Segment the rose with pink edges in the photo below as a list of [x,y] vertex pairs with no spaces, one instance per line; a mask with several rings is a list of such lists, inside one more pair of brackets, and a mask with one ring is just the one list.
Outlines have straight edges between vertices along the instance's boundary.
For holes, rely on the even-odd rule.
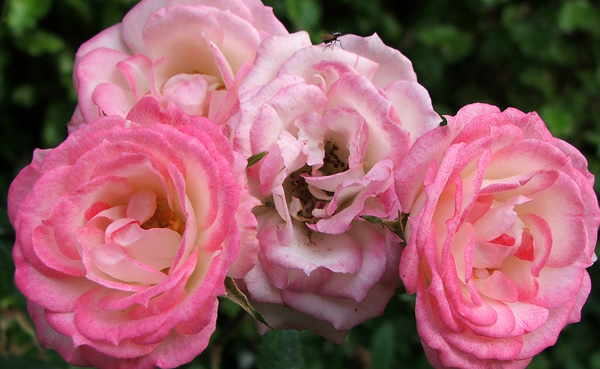
[[402,255],[400,275],[408,292],[417,294],[416,313],[418,332],[429,360],[435,368],[525,368],[533,356],[555,343],[559,333],[566,324],[579,321],[582,307],[590,291],[590,279],[586,270],[596,258],[594,253],[600,216],[597,199],[593,189],[594,179],[582,154],[566,142],[552,137],[541,118],[535,113],[526,114],[513,108],[501,112],[498,108],[483,104],[473,104],[462,108],[454,117],[447,116],[448,124],[419,138],[396,173],[396,190],[403,208],[410,210],[407,233],[408,243]]
[[[28,307],[42,345],[57,350],[67,361],[76,365],[92,365],[103,368],[172,368],[188,362],[205,349],[215,328],[218,302],[217,296],[225,293],[224,280],[237,257],[241,237],[252,244],[248,231],[257,224],[250,210],[252,201],[238,202],[238,195],[249,196],[239,179],[244,171],[219,128],[203,117],[190,117],[171,105],[163,114],[158,104],[148,97],[135,107],[128,120],[115,116],[104,117],[74,132],[56,149],[36,150],[32,163],[21,171],[10,187],[8,205],[10,219],[16,231],[14,251],[16,284],[28,300]],[[243,276],[252,265],[244,258],[231,272],[236,276]]]
[[77,52],[74,70],[74,82],[78,97],[78,106],[69,125],[69,131],[75,130],[82,124],[87,124],[104,115],[117,115],[125,117],[134,104],[145,96],[153,96],[164,108],[171,102],[175,102],[185,113],[209,117],[213,122],[223,123],[237,106],[237,87],[252,64],[260,42],[269,36],[287,34],[285,28],[274,16],[271,8],[265,6],[258,0],[143,0],[124,16],[123,22],[107,29],[82,45]]
[[393,187],[393,169],[402,159],[416,138],[439,124],[441,118],[433,111],[428,93],[417,81],[410,61],[398,51],[385,46],[376,34],[366,38],[350,35],[341,37],[343,45],[325,49],[323,45],[312,45],[305,31],[285,36],[275,36],[262,42],[255,64],[239,88],[240,112],[228,122],[234,135],[234,149],[246,156],[268,153],[260,162],[248,169],[249,187],[264,204],[255,210],[259,223],[260,261],[243,281],[251,300],[273,327],[309,328],[339,343],[350,328],[381,313],[398,285],[397,267],[401,250],[399,238],[387,229],[364,221],[361,217],[370,216],[385,219],[396,219],[401,211]]

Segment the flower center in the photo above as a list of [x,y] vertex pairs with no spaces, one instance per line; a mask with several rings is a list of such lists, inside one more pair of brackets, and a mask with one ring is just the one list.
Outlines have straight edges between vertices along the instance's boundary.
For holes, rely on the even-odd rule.
[[326,141],[325,146],[325,152],[323,160],[325,164],[319,169],[325,176],[343,172],[344,171],[348,170],[348,163],[343,160],[340,156],[340,149],[337,144],[331,141]]
[[299,211],[292,211],[292,216],[299,220],[312,223],[317,221],[312,214],[312,210],[317,206],[317,200],[310,192],[308,183],[305,180],[303,174],[309,175],[311,171],[311,167],[307,165],[291,174],[286,181],[289,183],[290,192],[292,197],[298,199],[301,205]]
[[169,228],[173,230],[182,235],[185,229],[185,222],[180,219],[174,211],[170,208],[166,199],[160,198],[157,201],[156,210],[152,217],[142,224],[140,227],[146,230],[154,228]]
[[[326,216],[325,208],[327,204],[332,198],[334,193],[308,184],[305,178],[310,177],[313,172],[313,167],[306,165],[294,172],[288,177],[284,185],[291,196],[290,211],[292,218],[305,222],[314,224],[322,218]],[[323,164],[318,171],[319,176],[331,176],[348,170],[348,163],[342,158],[343,154],[335,142],[329,140],[324,143],[324,151]]]

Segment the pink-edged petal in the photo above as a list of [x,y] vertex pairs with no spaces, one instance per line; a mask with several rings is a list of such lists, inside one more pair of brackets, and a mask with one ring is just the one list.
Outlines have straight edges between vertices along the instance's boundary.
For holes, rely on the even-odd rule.
[[10,220],[13,225],[15,224],[18,212],[26,196],[29,194],[39,177],[39,168],[44,159],[53,149],[47,149],[43,150],[39,149],[35,149],[33,153],[32,163],[19,172],[17,176],[10,185],[8,195],[8,215]]
[[[270,35],[284,35],[289,33],[284,26],[274,14],[272,8],[264,5],[260,2],[249,0],[244,0],[245,5],[247,6],[252,15],[252,21],[259,30]],[[241,16],[244,16],[239,13],[240,8],[236,1],[234,6],[227,7]],[[212,1],[210,5],[214,4]]]
[[[147,54],[153,61],[165,56],[168,61],[165,66],[168,70],[160,73],[175,74],[176,70],[180,73],[201,73],[220,77],[219,64],[222,71],[226,72],[224,80],[229,86],[232,79],[232,70],[234,75],[247,60],[253,60],[260,41],[260,36],[252,25],[228,12],[223,12],[214,8],[208,7],[174,6],[160,9],[150,15],[142,31]],[[165,76],[157,78],[159,87],[165,79]]]
[[537,277],[541,269],[545,267],[551,252],[553,243],[552,229],[548,223],[541,217],[535,214],[524,214],[519,218],[524,222],[524,226],[529,230],[533,239],[533,258],[531,268],[531,274]]
[[537,279],[537,274],[534,274],[532,263],[514,258],[508,258],[502,266],[501,271],[514,285],[518,292],[518,301],[530,303],[534,303],[539,292],[540,286]]
[[151,284],[158,283],[166,279],[166,275],[157,270],[139,262],[133,259],[126,254],[123,249],[117,246],[108,244],[97,246],[90,250],[90,259],[93,264],[102,271],[115,279],[130,283]]
[[128,46],[121,37],[122,28],[122,24],[118,23],[104,30],[81,45],[77,51],[76,55],[75,70],[79,61],[79,60],[92,51],[96,49],[103,48],[115,50],[124,53],[130,53],[130,50]]
[[180,247],[182,240],[182,236],[173,230],[168,228],[153,228],[147,230],[140,228],[138,224],[131,223],[126,226],[121,228],[110,237],[116,244],[122,247],[129,256],[138,261],[154,268],[157,270],[162,270],[171,266],[172,260]]
[[559,268],[570,264],[580,258],[581,253],[587,249],[587,235],[584,222],[584,206],[579,189],[574,181],[561,172],[557,180],[550,188],[531,196],[532,201],[519,207],[519,212],[536,214],[546,221],[552,230],[552,246],[546,266]]
[[103,115],[116,115],[125,117],[133,105],[135,105],[136,99],[130,91],[118,85],[111,83],[101,83],[96,86],[92,95],[91,100],[101,113]]
[[[166,368],[171,367],[175,367],[188,363],[205,350],[209,343],[209,340],[216,327],[217,311],[218,305],[216,302],[211,309],[204,309],[203,314],[211,319],[206,322],[201,330],[195,334],[191,335],[173,335],[161,342],[160,346],[147,356],[143,357],[140,361],[149,365],[155,365]],[[181,349],[184,345],[187,349],[185,350]]]
[[469,104],[459,109],[455,116],[444,116],[448,122],[448,126],[452,126],[458,131],[462,130],[466,126],[475,118],[481,119],[482,116],[487,116],[487,115],[500,113],[500,109],[495,106],[483,103],[472,103],[474,104]]
[[[66,197],[57,202],[52,212],[52,224],[57,245],[62,253],[74,259],[81,259],[80,248],[77,242],[76,235],[74,229],[84,226],[84,213],[94,204],[97,199],[102,199],[115,205],[125,203],[127,198],[131,191],[129,183],[124,178],[100,178],[97,180],[88,182],[84,185],[80,186],[76,191],[71,192],[69,197]],[[116,208],[114,213],[118,213],[120,208]]]
[[400,126],[399,117],[394,116],[391,102],[383,97],[365,76],[344,75],[328,90],[328,104],[333,105],[351,105],[367,122],[369,129],[369,138],[367,152],[364,159],[364,165],[371,166],[388,155],[397,163],[403,158],[410,146],[410,136],[407,130]]
[[[345,231],[353,220],[360,214],[370,215],[385,218],[397,216],[398,208],[396,200],[392,190],[393,180],[392,164],[391,159],[386,159],[379,161],[361,180],[351,180],[344,182],[336,189],[333,200],[330,203],[327,213],[331,218],[318,220],[315,228],[321,232],[330,233],[340,233]],[[376,205],[368,205],[370,203],[378,200],[381,202]],[[340,205],[345,206],[338,209]],[[385,196],[388,192],[390,196]],[[350,205],[346,205],[349,201]]]
[[[363,166],[356,166],[343,172],[325,176],[303,176],[306,183],[310,186],[309,191],[313,186],[315,189],[315,194],[317,189],[329,192],[335,192],[334,196],[340,198],[340,203],[352,196],[356,195],[360,190],[364,188],[362,179],[365,177],[365,172]],[[350,195],[344,194],[344,190],[351,187]],[[376,173],[378,168],[374,168]],[[333,198],[331,195],[327,199]],[[371,176],[373,177],[374,172]]]
[[163,296],[179,303],[186,284],[191,274],[194,272],[197,262],[194,258],[189,258],[180,268],[169,273],[169,278],[163,282],[137,291],[112,291],[101,298],[98,302],[98,307],[105,310],[123,310],[135,306],[137,307],[138,320],[142,316],[149,316],[154,313],[139,309],[150,307],[153,300],[158,296]]
[[213,11],[211,15],[215,17],[215,19],[221,28],[223,33],[223,37],[221,42],[215,42],[212,44],[218,47],[218,51],[214,54],[216,63],[220,71],[224,72],[223,80],[229,89],[233,77],[247,61],[253,61],[256,55],[256,51],[261,43],[261,37],[254,26],[242,19],[234,16],[230,13]]
[[28,311],[35,326],[38,340],[43,347],[50,347],[57,351],[66,361],[72,364],[82,366],[90,364],[88,360],[84,358],[82,354],[70,336],[59,333],[54,328],[50,326],[46,317],[46,310],[42,307],[31,301],[27,302]]
[[[427,290],[430,295],[436,299],[439,307],[439,320],[454,331],[460,331],[464,325],[472,329],[487,330],[486,334],[502,335],[500,334],[512,331],[512,327],[506,325],[511,323],[510,320],[502,326],[498,326],[502,323],[499,315],[502,314],[502,318],[509,316],[506,310],[496,302],[492,300],[484,300],[478,292],[471,288],[466,288],[453,274],[457,273],[448,269],[444,276],[440,276],[434,275],[431,283]],[[448,263],[453,264],[452,257]],[[501,333],[495,332],[501,330]]]
[[[235,77],[235,74],[229,61],[226,57],[221,51],[217,45],[211,42],[210,45],[212,49],[214,55],[215,61],[219,70],[222,81],[226,89],[230,90],[233,86],[233,81]],[[241,65],[238,66],[241,68]]]
[[57,245],[54,235],[53,229],[43,225],[39,225],[34,231],[32,237],[33,248],[40,261],[48,267],[56,270],[71,276],[85,276],[85,268],[78,257],[74,259],[64,254]]
[[374,84],[382,88],[386,88],[390,81],[402,80],[416,82],[416,75],[413,70],[411,61],[397,50],[385,45],[376,33],[367,37],[362,37],[350,34],[343,36],[343,47],[347,50],[378,63],[378,68],[373,80]]
[[16,267],[15,276],[15,281],[20,290],[28,297],[28,299],[45,308],[53,311],[66,312],[71,311],[77,298],[86,291],[94,287],[94,284],[84,278],[79,277],[75,278],[65,275],[60,278],[46,275],[35,269],[24,259],[20,249],[16,248],[13,252]]
[[475,222],[474,226],[475,236],[478,240],[485,241],[492,241],[499,237],[509,229],[514,224],[518,217],[518,213],[515,211],[515,207],[522,204],[526,203],[531,200],[523,196],[519,196],[502,203],[497,206],[493,206]]
[[566,301],[559,307],[551,309],[544,325],[524,336],[524,346],[520,356],[522,358],[532,357],[540,352],[544,349],[555,344],[559,334],[566,324],[578,322],[581,316],[581,310],[590,292],[591,286],[589,275],[585,271],[580,289],[574,297]]
[[[319,80],[324,81],[326,85],[330,85],[343,75],[345,74],[366,76],[364,78],[371,79],[376,73],[378,68],[378,64],[371,60],[341,48],[336,48],[325,53],[323,47],[319,45],[308,47],[300,49],[281,65],[279,74],[284,74],[297,75],[310,82],[320,85]],[[319,75],[315,75],[315,71],[319,71]]]
[[469,332],[449,332],[444,334],[444,338],[452,347],[456,351],[463,354],[475,356],[477,360],[475,363],[487,360],[495,361],[496,360],[502,360],[511,361],[516,359],[522,348],[522,337],[507,337],[501,340],[484,336],[477,335]]
[[414,143],[416,139],[432,129],[439,126],[441,118],[433,109],[431,99],[427,90],[415,81],[395,81],[388,84],[385,88],[385,92],[392,101],[395,108],[401,119],[402,126],[410,132],[411,143]]
[[[536,112],[525,113],[515,108],[509,107],[502,114],[504,118],[504,121],[509,122],[519,127],[522,131],[525,138],[537,140],[541,142],[552,142],[554,139],[547,126]],[[499,119],[496,124],[500,125],[504,123]]]
[[81,247],[82,261],[86,267],[86,271],[90,265],[89,260],[85,256],[87,255],[87,251],[95,247],[106,243],[106,238],[105,229],[111,222],[104,218],[95,218],[83,227],[79,228],[76,233],[77,235],[77,241]]
[[249,272],[253,268],[257,261],[258,255],[260,249],[257,237],[257,221],[256,217],[251,211],[251,209],[261,204],[255,197],[249,195],[245,186],[240,192],[240,205],[236,214],[236,222],[240,230],[240,247],[239,254],[236,260],[229,270],[228,275],[233,278],[241,278]]
[[145,189],[137,192],[132,195],[129,200],[127,207],[127,217],[138,220],[140,224],[145,222],[152,217],[156,211],[156,194],[149,190]]
[[169,78],[164,85],[162,91],[162,98],[166,103],[175,102],[185,113],[192,115],[204,115],[207,107],[210,87],[207,80],[207,76],[195,74],[179,74]]
[[141,54],[137,54],[117,63],[117,67],[122,73],[128,82],[129,87],[136,101],[142,99],[150,90],[149,82],[151,78],[152,62],[147,56]]
[[560,150],[548,143],[529,139],[530,140],[521,140],[511,145],[506,145],[494,153],[487,175],[490,178],[498,178],[511,177],[520,174],[527,174],[533,172],[561,169],[567,162],[567,158]]
[[[476,367],[484,362],[480,361],[488,358],[495,358],[496,353],[494,349],[497,340],[474,335],[468,331],[460,332],[455,332],[439,320],[436,299],[422,290],[417,293],[416,315],[418,332],[428,357],[433,363],[437,362],[446,367]],[[500,342],[503,356],[516,357],[522,345],[520,338],[508,338]],[[461,334],[466,337],[461,341]],[[423,287],[422,279],[419,286]],[[519,367],[524,368],[526,364]]]
[[[295,76],[286,76],[276,79],[265,85],[261,85],[257,90],[245,97],[241,93],[241,89],[248,78],[248,76],[240,86],[239,96],[240,100],[240,111],[239,115],[234,115],[234,120],[239,120],[233,128],[235,133],[234,136],[234,150],[247,157],[252,155],[253,146],[256,142],[252,143],[251,132],[255,123],[260,123],[262,119],[256,119],[262,114],[264,109],[257,109],[254,107],[259,107],[266,106],[270,99],[282,89],[287,88],[293,85],[300,83],[301,79]],[[275,123],[280,127],[283,123],[277,121],[275,112],[266,112],[269,119],[271,119],[271,123]],[[321,106],[326,107],[326,100],[324,96],[320,98],[321,102]],[[274,128],[275,133],[279,131],[279,129]]]
[[422,179],[432,163],[437,163],[441,158],[455,134],[454,130],[454,126],[447,125],[445,126],[436,128],[418,138],[400,164],[396,167],[395,174],[395,187],[403,212],[408,213],[410,212],[417,197],[423,186]]
[[[338,344],[342,344],[346,336],[347,332],[336,329],[330,322],[316,318],[279,304],[259,302],[253,302],[253,306],[264,315],[270,326],[280,329],[308,329],[324,337],[330,341]],[[257,322],[257,328],[263,335],[269,328]]]
[[153,69],[153,77],[159,92],[170,76],[183,73],[219,76],[219,71],[215,61],[210,43],[216,42],[223,37],[222,30],[213,16],[206,16],[202,9],[187,7],[177,6],[162,8],[152,14],[144,25],[143,34],[146,50],[145,54],[154,62]]
[[255,267],[248,272],[241,281],[243,288],[249,292],[249,297],[253,299],[253,301],[258,301],[270,304],[281,305],[284,303],[281,299],[280,290],[270,281],[269,276],[264,269],[260,259],[256,263]]
[[529,303],[515,302],[514,303],[508,302],[506,304],[514,314],[517,324],[514,334],[519,335],[526,334],[536,330],[545,325],[549,316],[550,312],[547,308]]
[[[104,83],[113,84],[118,89],[128,90],[128,83],[116,66],[120,62],[127,59],[129,55],[123,52],[115,50],[103,48],[98,48],[88,53],[80,60],[74,73],[74,77],[77,81],[77,93],[79,97],[79,109],[83,117],[87,121],[92,121],[101,116],[102,116],[102,109],[95,104],[92,99],[94,92],[98,85]],[[103,102],[109,100],[107,96],[105,101],[101,99],[106,95],[102,95],[98,98]],[[111,107],[109,104],[105,104],[105,108]],[[115,103],[119,103],[118,99]]]
[[[120,359],[133,359],[151,352],[157,345],[141,345],[128,340],[124,340],[117,343],[91,339],[83,334],[76,325],[76,316],[72,313],[56,313],[47,311],[45,315],[50,326],[58,332],[67,336],[71,337],[75,346],[83,348],[87,346],[95,351],[104,355],[108,355]],[[90,359],[85,355],[86,359]]]
[[496,268],[500,267],[506,258],[513,252],[513,248],[511,246],[497,243],[480,241],[475,241],[473,260],[472,266],[476,268]]
[[[584,275],[587,273],[578,262],[567,267],[559,268],[551,268],[547,267],[542,269],[537,280],[539,283],[539,291],[535,303],[548,308],[558,308],[569,300],[573,299],[581,288]],[[570,278],[564,278],[566,274]]]
[[299,127],[297,132],[298,141],[303,143],[302,152],[307,156],[306,164],[312,167],[314,171],[322,166],[325,153],[325,148],[323,144],[326,139],[325,136],[328,131],[328,127],[324,124],[323,124],[321,115],[315,112],[301,114],[295,121],[295,126]]
[[302,143],[297,140],[286,131],[282,131],[281,137],[274,145],[270,147],[267,155],[263,160],[259,173],[260,181],[259,194],[266,195],[274,191],[275,188],[282,186],[286,178],[292,173],[302,167],[305,162],[305,157],[301,154],[302,150]]
[[280,36],[273,36],[263,41],[257,51],[257,55],[254,65],[239,88],[240,100],[245,101],[254,95],[258,89],[275,79],[279,67],[294,54],[298,50],[312,45],[309,35],[304,30],[290,35]]
[[356,302],[349,299],[327,299],[312,293],[296,293],[288,291],[282,291],[283,300],[286,305],[298,311],[304,312],[313,317],[330,322],[335,329],[341,331],[346,331],[360,323],[382,314],[389,300],[393,295],[395,287],[378,284],[371,289],[365,299],[360,302]]
[[390,241],[373,227],[365,224],[356,222],[353,226],[349,233],[354,239],[362,245],[362,256],[361,267],[358,272],[352,274],[346,273],[337,273],[331,276],[318,290],[319,294],[325,296],[335,298],[348,298],[361,303],[367,296],[370,290],[380,282],[386,272],[386,265],[390,259],[395,259],[393,253],[388,255],[386,242]]
[[495,194],[502,198],[508,198],[511,196],[519,195],[528,196],[543,190],[554,184],[558,176],[558,171],[536,171],[530,173],[522,174],[496,179],[484,179],[482,183],[481,194]]
[[516,302],[518,297],[518,291],[514,284],[502,273],[498,271],[494,271],[489,277],[485,278],[474,279],[474,282],[481,294],[485,295],[490,298],[505,302]]
[[[97,302],[110,291],[103,288],[99,287],[82,295],[77,301],[74,310],[74,320],[75,326],[80,333],[88,339],[102,341],[116,345],[122,342],[125,344],[127,338],[138,337],[152,332],[158,329],[169,318],[167,313],[157,314],[150,318],[142,320],[134,320],[130,318],[129,309],[121,310],[105,310],[100,308]],[[125,348],[122,354],[127,355]]]
[[353,238],[346,234],[336,235],[331,235],[316,233],[309,236],[297,231],[294,238],[290,244],[285,245],[273,244],[274,239],[271,231],[268,235],[259,234],[259,239],[268,259],[273,263],[283,268],[296,269],[302,270],[306,275],[310,275],[312,271],[320,267],[326,268],[334,272],[343,273],[355,273],[360,269],[362,258],[361,246]]
[[298,84],[292,84],[283,88],[270,98],[269,102],[260,109],[260,113],[254,122],[250,134],[252,151],[256,153],[264,151],[280,136],[282,130],[289,130],[295,133],[296,129],[290,124],[303,113],[319,112],[325,109],[326,99],[321,90],[312,85]]
[[122,24],[122,38],[134,54],[146,54],[146,49],[142,35],[142,30],[149,16],[154,12],[167,4],[168,0],[147,0],[140,2],[135,6],[124,16]]

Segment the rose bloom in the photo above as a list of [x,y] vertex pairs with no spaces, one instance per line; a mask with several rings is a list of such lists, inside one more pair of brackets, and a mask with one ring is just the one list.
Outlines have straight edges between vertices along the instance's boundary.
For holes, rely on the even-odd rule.
[[279,328],[308,328],[336,342],[343,341],[346,331],[365,320],[381,314],[398,285],[397,267],[401,250],[399,238],[380,224],[367,223],[360,217],[369,216],[390,220],[397,218],[400,210],[393,186],[393,169],[405,155],[415,138],[438,125],[441,118],[433,111],[427,91],[418,83],[410,61],[398,51],[385,46],[376,35],[365,38],[351,35],[341,36],[342,45],[312,45],[306,32],[266,39],[259,49],[255,64],[240,87],[240,113],[229,122],[234,133],[234,148],[247,157],[268,151],[263,160],[248,169],[249,186],[264,204],[255,210],[259,224],[260,262],[242,281],[255,307],[263,313],[271,326]]
[[226,120],[237,101],[236,89],[254,60],[257,48],[262,40],[270,36],[287,34],[285,28],[274,16],[271,8],[265,6],[258,0],[143,0],[124,16],[123,22],[107,29],[82,45],[77,52],[74,70],[74,78],[79,104],[69,125],[71,131],[104,115],[119,115],[125,117],[134,104],[144,96],[151,96],[160,102],[163,108],[174,101],[185,113],[209,117],[213,122],[221,123]]
[[500,110],[486,104],[473,104],[463,108],[453,117],[447,117],[448,124],[419,138],[396,173],[396,191],[403,207],[410,210],[407,233],[408,243],[401,258],[400,275],[409,293],[416,293],[416,313],[418,332],[429,360],[435,368],[525,368],[535,354],[555,343],[559,333],[566,324],[579,321],[582,307],[590,291],[590,279],[586,270],[596,258],[594,253],[600,216],[597,199],[593,190],[593,177],[582,154],[569,144],[551,136],[544,123],[536,113],[526,114],[515,109]]
[[[9,217],[16,231],[14,251],[16,284],[28,300],[28,307],[42,345],[56,350],[69,362],[76,365],[92,365],[104,368],[171,368],[188,362],[205,349],[215,326],[219,294],[224,294],[224,279],[238,253],[240,234],[236,220],[245,226],[252,222],[251,206],[238,207],[238,195],[248,191],[240,187],[237,177],[243,172],[220,129],[205,118],[188,116],[172,106],[162,116],[157,104],[144,99],[145,107],[136,107],[128,120],[117,116],[107,116],[73,133],[56,149],[36,150],[32,163],[21,171],[10,187],[8,201]],[[250,269],[243,260],[237,270]]]

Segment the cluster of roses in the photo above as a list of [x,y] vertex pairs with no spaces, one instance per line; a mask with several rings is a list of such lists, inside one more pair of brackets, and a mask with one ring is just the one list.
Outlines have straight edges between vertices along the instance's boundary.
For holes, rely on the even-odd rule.
[[410,61],[376,37],[341,36],[341,45],[313,45],[306,31],[290,34],[260,0],[142,0],[118,23],[82,45],[75,58],[74,79],[79,103],[69,127],[69,136],[58,148],[35,151],[32,163],[20,172],[9,190],[9,217],[17,233],[14,251],[17,285],[24,294],[41,343],[58,351],[69,363],[110,368],[172,368],[190,361],[207,347],[217,319],[218,296],[225,294],[225,278],[233,280],[272,328],[310,329],[335,342],[343,342],[347,330],[381,313],[401,283],[416,296],[417,329],[429,361],[437,368],[524,368],[538,352],[553,344],[564,325],[577,321],[591,287],[586,268],[593,263],[600,212],[585,158],[571,145],[553,137],[537,114],[479,104],[465,106],[443,126],[426,90],[418,83]]

